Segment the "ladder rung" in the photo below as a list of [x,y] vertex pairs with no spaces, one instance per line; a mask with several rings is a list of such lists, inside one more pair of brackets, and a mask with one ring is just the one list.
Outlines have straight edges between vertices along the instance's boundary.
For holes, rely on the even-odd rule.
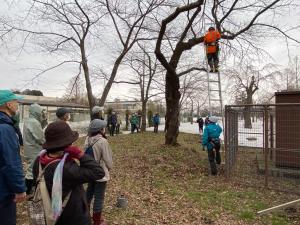
[[210,101],[220,101],[220,99],[210,99]]
[[211,91],[215,91],[219,92],[221,90],[216,89],[214,90],[209,90]]
[[217,80],[209,80],[209,82],[220,82]]

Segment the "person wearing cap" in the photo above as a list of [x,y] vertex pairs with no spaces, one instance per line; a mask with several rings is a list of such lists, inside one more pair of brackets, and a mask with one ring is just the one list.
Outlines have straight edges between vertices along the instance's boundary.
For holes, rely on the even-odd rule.
[[209,161],[212,175],[217,175],[217,168],[216,163],[221,165],[221,160],[220,149],[221,145],[220,136],[222,129],[217,123],[218,119],[214,116],[210,116],[207,121],[208,123],[205,128],[204,131],[202,138],[202,145],[206,147],[207,148],[208,156]]
[[18,109],[18,100],[22,98],[22,97],[16,95],[12,92],[8,90],[0,90],[0,211],[1,225],[16,225],[16,202],[20,202],[26,200],[26,188],[24,180],[24,175],[20,153],[20,146],[18,137],[16,129],[12,120],[12,117],[17,113]]
[[105,108],[98,106],[94,106],[92,109],[92,113],[91,120],[95,119],[99,119],[104,120],[103,115],[103,109]]
[[[108,124],[104,121],[99,119],[95,119],[90,122],[88,131],[88,135],[85,141],[84,146],[87,154],[91,154],[103,169],[105,172],[105,176],[100,180],[95,181],[88,184],[87,191],[87,200],[89,207],[94,196],[93,213],[93,225],[102,225],[106,224],[102,213],[106,187],[107,183],[110,179],[110,173],[109,173],[112,168],[113,163],[112,156],[112,152],[106,137],[105,133],[105,129]],[[91,151],[91,153],[88,152]]]
[[63,120],[61,121],[67,122],[69,121],[71,117],[70,113],[72,113],[72,109],[63,107],[62,108],[58,108],[56,112],[56,117],[57,115],[58,120]]
[[42,112],[43,110],[41,106],[35,103],[35,104],[30,105],[29,110],[29,118],[25,119],[23,129],[24,149],[24,153],[25,159],[27,163],[27,169],[25,177],[25,181],[27,189],[26,193],[27,195],[31,194],[33,181],[33,177],[32,172],[33,164],[37,156],[42,149],[42,145],[45,141],[43,128],[42,127],[42,120],[43,122]]
[[[78,132],[72,130],[66,122],[62,121],[55,121],[48,125],[45,131],[45,142],[43,145],[44,150],[36,159],[33,168],[34,186],[36,183],[39,172],[39,164],[43,168],[47,167],[44,173],[45,182],[51,199],[62,199],[62,202],[70,192],[71,193],[68,201],[65,207],[60,209],[61,214],[55,224],[56,225],[91,225],[91,220],[86,202],[86,198],[83,184],[98,180],[103,178],[105,174],[102,168],[94,159],[87,155],[79,148],[71,144],[77,140],[79,136]],[[54,179],[54,174],[58,165],[65,157],[67,157],[63,166],[62,172],[58,172],[58,177],[61,177],[62,181],[61,183]],[[52,203],[52,207],[57,205]],[[54,190],[62,190],[62,192]]]

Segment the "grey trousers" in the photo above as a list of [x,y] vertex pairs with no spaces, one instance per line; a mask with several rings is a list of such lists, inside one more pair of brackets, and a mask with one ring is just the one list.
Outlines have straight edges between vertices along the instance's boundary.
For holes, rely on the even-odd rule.
[[98,213],[102,212],[104,203],[105,192],[106,188],[107,182],[96,182],[98,181],[94,182],[88,183],[87,191],[86,192],[88,205],[90,206],[91,203],[94,196],[93,213]]

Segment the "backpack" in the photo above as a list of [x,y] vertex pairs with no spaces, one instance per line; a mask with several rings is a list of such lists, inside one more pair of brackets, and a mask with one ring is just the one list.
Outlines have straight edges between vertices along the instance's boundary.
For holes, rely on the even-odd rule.
[[100,138],[93,143],[93,144],[88,146],[85,150],[85,154],[89,155],[90,156],[94,159],[95,159],[95,158],[93,150],[93,146],[102,138]]
[[[30,219],[31,224],[34,225],[55,225],[57,221],[52,216],[52,212],[51,199],[49,195],[44,177],[44,173],[47,167],[51,164],[61,160],[55,160],[51,162],[43,169],[42,168],[40,162],[39,165],[39,174],[36,183],[37,183],[34,195],[29,198],[28,201],[28,211]],[[64,209],[70,197],[71,193],[71,190],[65,198],[62,204],[62,208]]]

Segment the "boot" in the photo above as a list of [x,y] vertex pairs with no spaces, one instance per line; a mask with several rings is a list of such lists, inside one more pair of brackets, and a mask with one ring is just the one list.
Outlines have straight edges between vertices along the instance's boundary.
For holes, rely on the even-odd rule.
[[219,66],[217,65],[215,65],[215,72],[218,73],[219,71]]
[[101,212],[97,213],[93,213],[93,218],[92,216],[93,221],[93,225],[107,225],[106,221],[105,221],[103,216]]
[[107,225],[107,223],[104,218],[102,214],[101,213],[100,224],[101,225]]
[[208,63],[210,68],[210,71],[208,72],[212,72],[210,73],[214,72],[214,65],[212,63]]
[[33,179],[25,179],[25,183],[27,190],[26,191],[27,196],[28,195],[32,194],[32,191]]
[[100,225],[101,223],[101,213],[93,213],[93,218],[92,216],[93,221],[93,225]]

